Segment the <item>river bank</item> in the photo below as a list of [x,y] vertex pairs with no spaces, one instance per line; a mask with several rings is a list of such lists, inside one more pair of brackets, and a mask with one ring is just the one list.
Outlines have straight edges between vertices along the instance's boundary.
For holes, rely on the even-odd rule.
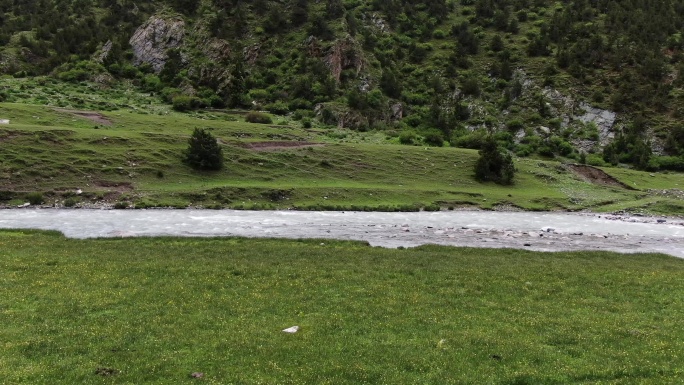
[[426,244],[495,248],[516,248],[544,251],[603,250],[623,253],[644,252],[659,252],[684,258],[684,221],[668,218],[579,213],[467,211],[413,212],[386,213],[378,212],[274,211],[222,210],[160,210],[25,209],[21,210],[0,210],[0,228],[29,228],[59,231],[72,238],[157,236],[207,237],[228,236],[259,238],[309,238],[355,240],[365,241],[374,246],[389,247],[410,247]]

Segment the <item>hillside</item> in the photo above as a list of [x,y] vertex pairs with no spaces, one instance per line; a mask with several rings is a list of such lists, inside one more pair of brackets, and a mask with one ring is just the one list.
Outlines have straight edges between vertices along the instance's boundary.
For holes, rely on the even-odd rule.
[[[127,87],[167,102],[179,110],[211,108],[256,108],[291,116],[307,125],[337,126],[359,131],[383,130],[410,143],[478,148],[484,136],[494,134],[501,144],[519,156],[563,157],[584,160],[595,165],[626,163],[642,169],[683,170],[684,130],[684,67],[683,56],[684,0],[576,1],[572,2],[471,0],[389,1],[328,0],[314,3],[301,0],[276,1],[186,1],[77,0],[69,2],[49,0],[15,2],[2,0],[0,6],[0,72],[7,75],[2,79],[0,98],[12,103],[25,101],[17,96],[15,79],[36,78],[51,88],[42,76],[74,83],[84,83],[97,90]],[[62,107],[83,108],[77,101],[62,101]],[[50,97],[32,102],[50,103]],[[96,110],[110,107],[105,102]]]
[[[105,95],[118,95],[105,101],[117,107],[127,103],[131,107],[99,112],[23,104],[0,103],[0,110],[11,123],[0,128],[0,206],[14,207],[28,203],[61,207],[189,207],[253,209],[359,210],[402,211],[452,209],[463,207],[503,210],[583,210],[675,215],[684,215],[683,193],[684,174],[668,172],[651,173],[620,168],[594,168],[555,161],[515,157],[515,183],[511,186],[476,182],[473,169],[479,153],[470,149],[399,145],[399,138],[377,131],[359,132],[341,128],[307,128],[291,117],[276,118],[272,124],[248,123],[244,112],[201,111],[182,114],[161,103],[132,108],[141,100],[137,94],[114,94],[110,89]],[[182,155],[194,128],[201,128],[213,134],[221,145],[224,155],[223,169],[219,171],[197,171],[182,162]],[[77,88],[63,88],[54,101],[79,101],[96,104],[105,102],[97,93],[78,96]],[[47,97],[25,84],[25,97]]]

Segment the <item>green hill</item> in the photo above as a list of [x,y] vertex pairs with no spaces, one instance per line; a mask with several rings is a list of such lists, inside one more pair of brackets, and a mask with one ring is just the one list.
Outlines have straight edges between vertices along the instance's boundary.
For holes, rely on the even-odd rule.
[[[680,122],[684,106],[682,63],[684,4],[683,0],[579,1],[565,3],[545,1],[439,0],[413,2],[399,1],[224,1],[54,1],[48,0],[19,2],[0,0],[0,72],[19,78],[46,74],[70,82],[90,81],[107,88],[112,82],[124,82],[161,97],[181,110],[211,107],[265,108],[280,114],[290,113],[357,130],[378,129],[414,130],[438,143],[438,137],[457,146],[477,147],[479,131],[497,131],[501,142],[520,155],[579,157],[581,152],[599,153],[608,163],[630,162],[641,168],[683,168],[682,160],[651,158],[651,154],[679,156],[684,146],[684,130]],[[2,98],[13,102],[15,96],[5,87]]]
[[[627,166],[652,172],[684,170],[684,65],[682,60],[684,13],[683,0],[570,2],[465,0],[401,1],[181,1],[14,1],[0,0],[0,100],[5,102],[0,118],[30,125],[37,122],[13,118],[34,110],[21,104],[47,105],[40,127],[52,122],[51,133],[74,126],[67,120],[52,119],[53,108],[101,112],[119,124],[130,116],[132,125],[144,131],[126,132],[128,146],[146,148],[146,156],[165,147],[151,139],[152,126],[164,126],[155,135],[181,138],[172,151],[180,153],[193,126],[210,127],[234,154],[244,153],[244,137],[234,137],[234,144],[202,121],[236,119],[234,111],[265,110],[273,114],[277,128],[269,127],[266,139],[332,141],[359,140],[423,146],[479,149],[485,138],[493,136],[506,151],[532,165],[553,159],[599,166]],[[44,141],[40,134],[2,155],[6,179],[28,164],[17,159],[29,156],[34,144]],[[56,177],[49,166],[33,172],[45,174],[33,186],[28,182],[5,189],[13,193],[50,192]],[[382,160],[381,175],[396,175],[392,183],[418,186],[431,185],[436,179],[399,183],[411,178],[395,160],[369,155]],[[153,176],[180,160],[169,153],[147,163]],[[422,148],[404,147],[381,148],[377,153],[401,153],[419,157]],[[312,161],[353,167],[326,150]],[[70,138],[93,141],[93,132],[76,130],[61,141],[75,147]],[[420,206],[462,199],[437,196],[420,200]],[[6,149],[22,137],[2,129]],[[51,154],[45,158],[58,164],[76,157]],[[443,154],[461,154],[472,163],[474,152],[449,150]],[[112,162],[126,168],[122,148]],[[344,178],[335,167],[324,170],[334,179]],[[678,184],[663,186],[657,183],[637,188],[677,188]],[[226,123],[227,130],[254,126]],[[164,120],[171,108],[183,114]],[[523,165],[518,183],[528,183]],[[514,202],[522,207],[537,208],[537,204]],[[400,198],[391,204],[413,204]],[[566,202],[549,205],[570,208]],[[296,128],[297,135],[281,133]],[[98,135],[110,129],[101,126]]]

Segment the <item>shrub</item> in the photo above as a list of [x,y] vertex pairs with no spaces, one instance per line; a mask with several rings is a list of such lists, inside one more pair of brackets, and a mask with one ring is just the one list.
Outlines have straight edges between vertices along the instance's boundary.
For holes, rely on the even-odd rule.
[[75,198],[71,197],[69,198],[67,198],[64,202],[64,206],[67,207],[74,207],[78,202]]
[[666,156],[661,156],[657,157],[654,157],[651,159],[653,164],[651,167],[652,169],[659,170],[684,171],[684,157]]
[[442,147],[444,143],[444,139],[442,134],[440,131],[436,130],[429,130],[424,136],[424,141],[426,145],[437,147]]
[[604,161],[602,157],[596,154],[588,154],[586,157],[586,164],[593,166],[604,167],[604,166],[608,166],[608,163]]
[[406,130],[401,132],[399,136],[399,142],[402,144],[409,145],[413,145],[417,143],[418,137],[416,133],[414,131],[410,130]]
[[169,103],[171,103],[173,99],[177,96],[181,94],[181,90],[180,90],[176,88],[168,87],[167,87],[162,89],[161,93],[163,100]]
[[194,168],[204,170],[218,170],[222,168],[223,164],[223,157],[222,150],[217,141],[209,132],[196,127],[189,141],[189,145],[184,154],[184,162]]
[[31,205],[39,205],[44,203],[43,195],[42,194],[38,192],[33,192],[35,193],[29,193],[26,198]]
[[58,78],[63,81],[70,82],[78,82],[86,80],[89,76],[88,72],[82,69],[73,69],[68,71],[62,72],[58,74]]
[[161,81],[158,76],[154,75],[148,75],[143,78],[142,84],[142,88],[146,91],[157,91],[161,88],[162,84]]
[[506,123],[506,126],[508,130],[514,133],[522,129],[524,129],[524,123],[519,119],[512,119]]
[[285,115],[290,112],[288,105],[281,101],[277,101],[279,102],[272,103],[266,106],[266,109],[270,112],[277,115]]
[[502,152],[493,136],[485,139],[479,152],[480,156],[475,165],[475,175],[477,180],[482,181],[492,181],[499,184],[508,185],[512,184],[515,172],[515,169],[512,158],[509,154]]
[[484,138],[483,130],[479,130],[457,137],[451,141],[455,146],[463,148],[476,149],[481,149]]
[[250,123],[267,124],[272,124],[272,120],[270,116],[266,114],[260,112],[254,111],[250,111],[245,117],[245,121]]
[[189,96],[183,95],[178,95],[172,98],[172,106],[174,110],[182,112],[198,108],[200,105],[200,100],[196,97]]

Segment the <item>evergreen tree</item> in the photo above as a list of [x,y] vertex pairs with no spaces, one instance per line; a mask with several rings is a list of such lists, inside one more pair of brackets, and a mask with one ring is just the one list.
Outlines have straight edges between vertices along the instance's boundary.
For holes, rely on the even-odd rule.
[[223,157],[222,150],[217,141],[211,133],[200,128],[195,128],[194,132],[189,140],[189,144],[184,153],[184,162],[195,169],[204,170],[220,170],[223,166]]
[[507,185],[513,184],[515,169],[512,158],[510,154],[502,152],[494,138],[490,136],[483,141],[479,154],[480,156],[477,161],[475,167],[475,176],[478,181],[492,181],[498,184]]

